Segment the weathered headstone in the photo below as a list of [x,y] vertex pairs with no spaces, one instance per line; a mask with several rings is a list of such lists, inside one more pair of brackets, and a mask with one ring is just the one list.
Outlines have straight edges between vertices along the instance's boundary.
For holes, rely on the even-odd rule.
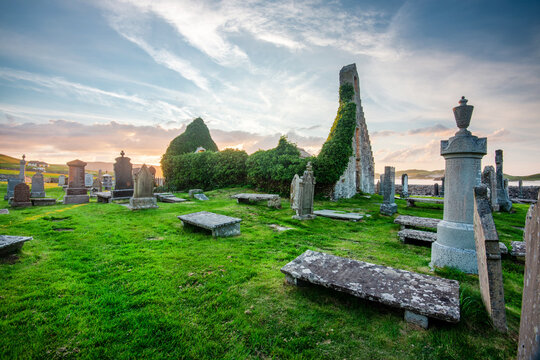
[[453,108],[456,123],[460,130],[450,139],[441,141],[441,154],[445,159],[445,167],[446,187],[444,201],[444,211],[443,220],[437,225],[437,240],[432,244],[431,267],[454,267],[466,273],[478,273],[473,221],[474,217],[474,188],[480,181],[481,159],[486,154],[487,144],[487,139],[474,136],[466,129],[470,123],[473,106],[467,105],[467,101],[463,96],[458,106]]
[[512,209],[512,204],[509,198],[507,190],[505,187],[503,169],[503,151],[499,149],[500,150],[496,150],[495,158],[496,164],[496,173],[497,195],[497,202],[499,206],[499,210],[502,211],[508,212]]
[[518,182],[518,196],[520,199],[523,198],[523,181],[520,179]]
[[474,226],[478,271],[480,289],[482,298],[494,326],[499,332],[507,333],[507,327],[505,309],[503,281],[501,258],[498,235],[492,215],[491,206],[487,194],[487,185],[482,185],[474,188]]
[[336,200],[343,198],[350,198],[360,191],[366,193],[374,193],[374,179],[375,173],[374,160],[366,122],[360,98],[359,79],[355,63],[341,68],[339,75],[340,87],[347,84],[352,85],[354,89],[354,94],[350,100],[356,105],[356,120],[355,129],[351,140],[353,152],[349,159],[347,167],[334,186],[331,199]]
[[445,191],[445,178],[444,175],[441,179],[442,183],[441,186],[441,190],[440,195],[444,197]]
[[540,193],[537,204],[530,207],[527,215],[525,227],[526,259],[524,275],[524,286],[522,300],[521,314],[518,349],[518,359],[540,359],[540,204]]
[[14,193],[14,190],[15,186],[22,182],[19,178],[14,178],[16,179],[8,179],[8,183],[7,192],[5,196],[4,195],[4,200],[8,200],[13,197]]
[[403,174],[401,179],[402,185],[402,192],[401,196],[402,198],[406,198],[409,196],[408,191],[408,176],[407,174]]
[[195,193],[196,194],[203,193],[203,190],[201,189],[190,189],[188,192],[189,197],[194,198]]
[[290,189],[290,204],[292,209],[296,211],[298,209],[299,205],[299,189],[300,177],[296,173],[291,182]]
[[194,194],[194,198],[201,201],[207,201],[210,199],[203,193],[196,193],[198,194]]
[[101,192],[102,192],[102,184],[99,177],[97,177],[93,180],[92,187],[92,193]]
[[93,175],[89,173],[86,173],[85,176],[85,186],[89,188],[92,187],[93,181]]
[[133,184],[132,165],[129,158],[124,156],[125,154],[123,149],[120,154],[122,156],[115,158],[116,161],[114,165],[115,179],[115,189],[111,191],[113,199],[118,198],[131,198],[133,195]]
[[381,195],[384,195],[384,174],[382,174],[380,175],[379,184],[380,182],[379,193],[377,194]]
[[40,172],[36,172],[32,177],[31,184],[32,184],[31,193],[31,197],[34,198],[46,197],[44,186],[44,180],[43,176]]
[[64,204],[74,204],[89,203],[89,197],[84,182],[85,167],[87,163],[86,163],[78,159],[67,163],[69,170],[68,186],[66,190],[66,194],[63,201]]
[[12,207],[25,207],[32,206],[32,204],[30,198],[30,190],[27,184],[23,183],[20,183],[15,186],[14,191],[14,195],[11,204]]
[[439,187],[438,183],[435,183],[434,186],[434,196],[439,196]]
[[499,206],[497,202],[497,190],[496,181],[495,170],[493,166],[485,166],[481,176],[482,176],[482,183],[486,185],[488,189],[489,197],[493,212],[499,210]]
[[103,174],[102,178],[103,190],[108,191],[112,189],[112,175],[108,174]]
[[397,212],[397,204],[395,204],[395,167],[385,166],[385,172],[383,186],[384,187],[383,194],[384,198],[383,202],[380,207],[380,213],[390,216]]
[[58,182],[58,186],[62,186],[66,185],[66,176],[64,175],[59,175]]
[[141,168],[133,177],[134,189],[133,196],[130,200],[129,207],[132,210],[144,209],[153,208],[157,208],[157,200],[153,194],[154,184],[154,180],[152,175],[148,168],[144,163]]
[[303,174],[298,183],[298,205],[295,210],[297,214],[293,216],[293,219],[301,220],[312,219],[316,218],[316,215],[313,214],[314,196],[315,187],[316,181],[313,172],[311,162],[308,162],[306,169]]

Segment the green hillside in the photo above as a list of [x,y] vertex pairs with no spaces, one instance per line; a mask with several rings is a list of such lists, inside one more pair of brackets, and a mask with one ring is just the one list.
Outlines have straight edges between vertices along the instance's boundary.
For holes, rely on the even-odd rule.
[[0,165],[7,164],[14,164],[18,165],[20,160],[7,155],[1,154],[0,155]]
[[504,177],[508,179],[510,181],[516,181],[520,180],[527,181],[539,181],[540,179],[540,173],[535,173],[537,174],[534,174],[526,176],[514,176],[506,174],[504,174]]

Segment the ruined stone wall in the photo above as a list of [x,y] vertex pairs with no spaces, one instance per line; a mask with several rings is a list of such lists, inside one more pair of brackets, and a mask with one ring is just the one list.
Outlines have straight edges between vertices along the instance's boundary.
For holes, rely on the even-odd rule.
[[374,182],[374,178],[375,172],[373,155],[363,109],[361,104],[358,75],[355,63],[342,68],[340,72],[340,86],[347,84],[353,85],[355,93],[353,99],[356,105],[356,125],[355,134],[352,139],[353,155],[349,160],[348,166],[344,173],[335,185],[332,198],[335,200],[342,198],[350,198],[360,191],[367,193],[374,193],[375,189]]
[[508,187],[509,197],[512,198],[519,198],[532,200],[536,200],[538,198],[538,194],[540,189],[540,186],[523,186],[522,189],[522,195],[520,198],[519,194],[519,187],[517,186],[510,186]]

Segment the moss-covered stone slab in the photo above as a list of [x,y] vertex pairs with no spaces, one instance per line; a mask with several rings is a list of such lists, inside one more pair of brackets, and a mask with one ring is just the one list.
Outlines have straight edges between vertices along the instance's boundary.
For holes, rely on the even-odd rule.
[[236,199],[238,203],[252,203],[262,201],[267,201],[267,207],[281,208],[280,196],[276,194],[266,194],[246,193],[242,193],[231,196],[231,198]]
[[0,235],[0,256],[4,256],[18,251],[21,249],[25,242],[33,239],[32,237],[22,236]]
[[240,234],[240,223],[242,219],[227,216],[204,211],[194,213],[178,216],[184,225],[186,227],[192,226],[212,231],[212,236],[217,237],[222,237],[238,235]]
[[308,250],[280,270],[286,275],[289,282],[295,284],[304,284],[308,283],[320,285],[364,299],[382,303],[389,306],[407,310],[415,314],[438,319],[453,323],[458,323],[460,319],[459,282],[452,280],[436,277],[340,257]]

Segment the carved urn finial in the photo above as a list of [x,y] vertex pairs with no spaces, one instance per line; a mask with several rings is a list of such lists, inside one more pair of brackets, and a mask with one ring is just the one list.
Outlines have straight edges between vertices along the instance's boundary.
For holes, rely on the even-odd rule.
[[121,157],[124,157],[125,153],[122,149],[120,153]]
[[311,173],[312,169],[312,165],[311,162],[308,162],[306,166],[306,171],[310,171]]
[[23,161],[24,159],[25,161],[25,157],[26,157],[24,153],[22,156]]
[[475,106],[467,105],[468,100],[463,96],[459,101],[459,106],[453,108],[453,111],[457,126],[460,130],[455,135],[466,135],[471,133],[467,129],[470,123],[473,110]]

